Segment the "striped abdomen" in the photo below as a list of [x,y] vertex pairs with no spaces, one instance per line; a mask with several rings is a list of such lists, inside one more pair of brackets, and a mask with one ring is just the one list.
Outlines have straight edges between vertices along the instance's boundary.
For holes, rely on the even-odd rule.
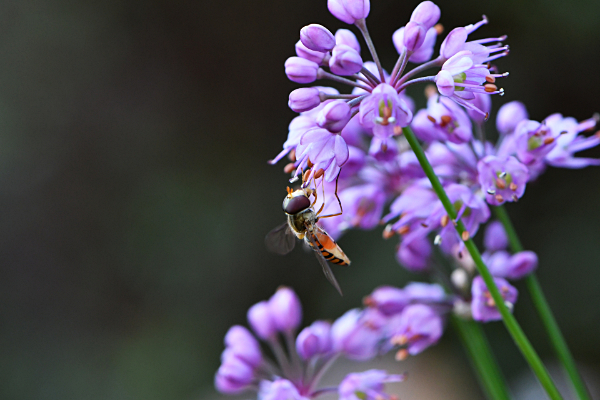
[[311,232],[307,232],[307,234],[312,234],[319,251],[327,261],[340,265],[349,265],[350,261],[349,259],[342,250],[336,242],[322,229],[315,225],[315,229]]

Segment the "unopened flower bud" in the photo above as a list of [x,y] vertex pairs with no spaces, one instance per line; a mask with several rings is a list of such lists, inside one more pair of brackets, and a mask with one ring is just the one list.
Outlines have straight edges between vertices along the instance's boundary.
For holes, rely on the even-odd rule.
[[275,336],[277,332],[274,322],[272,318],[269,303],[265,301],[262,301],[252,306],[248,311],[247,316],[248,322],[258,337],[264,340],[268,340]]
[[218,370],[215,376],[215,386],[218,391],[225,394],[235,394],[242,391],[251,383],[254,378],[254,372],[250,366],[235,358],[230,358],[223,363]]
[[455,87],[454,83],[454,79],[449,71],[442,70],[435,76],[435,82],[439,92],[443,95],[449,97],[453,95]]
[[317,73],[319,66],[318,64],[312,61],[299,57],[291,57],[286,60],[285,65],[285,72],[289,80],[299,83],[310,83],[315,81],[317,77]]
[[341,44],[334,47],[331,58],[329,62],[329,65],[332,72],[338,75],[352,75],[360,71],[363,66],[363,61],[359,53],[351,47],[347,45]]
[[300,40],[307,48],[311,50],[325,53],[333,49],[336,44],[336,41],[332,33],[326,28],[321,25],[315,24],[310,24],[310,25],[303,27],[300,32]]
[[485,230],[484,237],[484,245],[487,250],[492,252],[506,249],[508,246],[508,238],[501,222],[499,221],[494,221],[489,223]]
[[524,104],[518,101],[513,101],[503,105],[498,112],[496,120],[496,124],[498,131],[502,134],[508,134],[514,131],[519,122],[528,119],[528,114]]
[[232,350],[230,353],[250,366],[255,367],[261,363],[262,359],[262,355],[258,341],[255,338],[247,329],[242,326],[236,325],[230,328],[227,333],[224,340],[226,347]]
[[296,43],[295,48],[297,56],[316,63],[320,65],[324,62],[325,59],[329,57],[328,53],[324,53],[315,51],[308,49],[300,40]]
[[300,324],[302,316],[302,310],[299,299],[293,290],[287,287],[280,287],[276,292],[269,300],[269,307],[271,311],[271,315],[277,329],[282,332],[290,332],[297,328]]
[[437,5],[430,1],[423,1],[415,8],[411,16],[410,21],[419,23],[425,26],[426,30],[433,27],[439,20],[441,14],[440,9]]
[[507,279],[520,279],[529,274],[537,268],[538,263],[538,259],[537,254],[531,251],[522,251],[512,255],[508,264],[508,269],[506,275]]
[[317,124],[321,127],[333,132],[340,132],[347,124],[351,116],[351,109],[345,101],[341,100],[335,100],[326,104],[317,117]]
[[323,355],[328,353],[332,350],[331,329],[331,324],[324,321],[315,321],[311,326],[307,327],[301,331],[296,340],[296,349],[301,358],[306,360],[316,355]]
[[335,45],[339,45],[343,44],[348,46],[360,53],[361,48],[359,43],[356,37],[353,32],[347,29],[338,29],[335,34]]
[[303,112],[308,111],[318,106],[321,102],[320,97],[320,93],[319,88],[300,88],[295,90],[290,93],[289,98],[288,105],[293,111],[298,112]]
[[404,45],[408,51],[412,52],[418,50],[424,42],[426,36],[427,30],[422,24],[415,22],[410,21],[406,26],[404,32]]
[[370,9],[370,4],[369,0],[328,0],[328,10],[338,19],[349,24],[354,24],[358,20],[364,19],[368,16]]

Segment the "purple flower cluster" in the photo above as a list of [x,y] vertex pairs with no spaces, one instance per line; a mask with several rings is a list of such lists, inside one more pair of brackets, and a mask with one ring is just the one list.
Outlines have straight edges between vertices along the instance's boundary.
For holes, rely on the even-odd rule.
[[[292,121],[284,150],[271,162],[276,162],[288,153],[291,162],[284,169],[294,177],[303,172],[316,188],[321,184],[326,196],[319,196],[326,215],[340,212],[337,202],[327,200],[338,194],[344,209],[341,216],[318,221],[335,239],[350,228],[370,229],[384,223],[384,238],[399,237],[396,257],[401,265],[414,272],[433,273],[441,257],[432,257],[438,251],[451,267],[448,290],[456,293],[461,315],[480,321],[496,320],[500,317],[463,244],[487,224],[484,259],[497,282],[507,304],[514,305],[518,292],[506,281],[523,278],[537,267],[537,255],[530,250],[510,255],[501,239],[505,234],[499,223],[491,221],[491,207],[517,201],[523,197],[528,183],[536,179],[548,167],[579,168],[600,164],[600,160],[574,156],[578,152],[600,144],[600,133],[589,134],[599,121],[595,117],[581,122],[555,113],[540,122],[531,120],[524,105],[515,101],[502,105],[496,117],[497,140],[491,142],[485,126],[491,107],[490,94],[504,94],[495,84],[497,79],[509,75],[496,73],[497,67],[492,62],[508,54],[508,47],[502,44],[506,36],[480,39],[473,38],[488,21],[486,17],[474,24],[451,30],[442,41],[438,56],[432,59],[437,38],[443,31],[438,24],[440,9],[429,0],[417,6],[406,25],[395,32],[392,39],[400,56],[390,75],[381,66],[364,22],[370,9],[368,1],[328,0],[329,11],[340,20],[355,25],[365,40],[374,61],[363,61],[359,42],[351,31],[343,29],[333,34],[321,25],[310,25],[302,29],[296,55],[286,61],[286,73],[291,80],[304,84],[325,78],[353,86],[351,94],[341,94],[335,89],[323,87],[297,89],[290,94],[290,107],[301,113]],[[426,154],[458,214],[456,220],[450,219],[402,134],[404,128],[411,128],[422,143]],[[414,103],[405,93],[406,87],[425,82],[426,108],[415,111]],[[467,230],[460,236],[454,228],[459,219]],[[439,70],[433,75],[418,77],[433,67]],[[407,71],[408,62],[420,64]]]
[[[297,400],[312,399],[322,394],[337,391],[341,400],[375,400],[396,398],[384,392],[384,383],[403,381],[404,375],[392,375],[380,370],[373,370],[350,374],[343,379],[338,388],[318,388],[319,380],[339,356],[360,360],[368,360],[391,349],[393,339],[398,335],[406,335],[406,344],[420,342],[413,345],[414,353],[419,352],[439,338],[442,332],[442,311],[436,310],[436,303],[443,308],[447,302],[441,288],[426,285],[405,294],[402,306],[397,305],[395,311],[388,315],[379,312],[375,309],[349,311],[332,324],[325,321],[316,321],[296,334],[301,322],[302,308],[296,295],[290,288],[282,287],[267,301],[258,302],[248,310],[248,321],[256,336],[265,342],[274,354],[276,362],[270,360],[262,353],[259,341],[243,326],[231,326],[225,337],[225,349],[221,357],[221,365],[215,376],[215,387],[223,394],[235,394],[246,391],[255,391],[261,400]],[[420,307],[415,302],[429,302],[431,306],[422,306],[428,310],[407,311],[419,316],[410,323],[402,322],[401,308]],[[420,333],[425,339],[415,339]]]

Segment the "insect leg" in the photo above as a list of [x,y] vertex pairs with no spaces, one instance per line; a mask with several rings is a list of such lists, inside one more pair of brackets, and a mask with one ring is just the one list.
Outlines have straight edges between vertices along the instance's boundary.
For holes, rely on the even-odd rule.
[[[324,216],[319,216],[319,218],[326,218],[331,217],[338,216],[343,214],[343,210],[340,198],[339,197],[337,192],[338,190],[338,184],[339,178],[341,171],[341,167],[336,178],[335,196],[338,201],[338,203],[340,207],[340,212],[335,214],[332,214]],[[318,215],[319,213],[317,213],[317,217]],[[322,210],[318,211],[320,212]],[[322,206],[321,209],[323,208]]]

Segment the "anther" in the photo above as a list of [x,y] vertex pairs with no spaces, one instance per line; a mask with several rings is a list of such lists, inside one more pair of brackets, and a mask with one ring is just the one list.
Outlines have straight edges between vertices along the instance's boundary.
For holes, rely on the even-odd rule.
[[449,115],[445,115],[441,117],[441,126],[444,127],[450,123],[452,122],[452,117],[448,116]]
[[316,180],[317,179],[323,176],[324,172],[324,171],[322,168],[320,169],[316,172],[314,176],[315,176]]
[[440,235],[436,235],[434,239],[434,245],[440,245],[442,241],[442,239]]
[[384,239],[388,239],[394,236],[395,233],[394,232],[391,224],[388,224],[384,229],[382,235]]
[[515,194],[512,195],[512,200],[515,202],[519,201],[518,200],[518,196]]
[[470,233],[466,230],[462,232],[461,237],[463,241],[465,241],[469,240],[470,236]]
[[595,134],[596,137],[599,138],[600,138],[600,131],[597,131]]
[[407,225],[400,227],[397,231],[398,234],[403,235],[409,232],[410,231],[410,227]]
[[406,359],[408,356],[409,355],[408,350],[404,349],[401,349],[396,353],[395,358],[397,361],[401,361]]
[[294,149],[290,149],[292,150],[288,153],[288,157],[290,161],[295,162],[296,160],[296,152],[295,147]]
[[437,123],[436,122],[435,118],[429,115],[427,115],[427,119],[433,123]]
[[504,96],[505,93],[503,88],[500,88],[499,91],[499,93],[497,93],[501,96]]
[[552,137],[548,137],[544,139],[543,143],[546,145],[548,145],[554,142],[555,139]]
[[308,168],[312,168],[314,165],[309,158],[308,160],[307,158],[307,164]]
[[306,171],[305,172],[303,176],[303,182],[307,182],[310,174],[312,172],[310,169]]
[[496,78],[491,75],[487,75],[489,76],[485,76],[487,77],[485,78],[488,83],[495,83]]
[[443,215],[441,218],[440,223],[442,227],[446,227],[449,221],[449,216],[447,215]]
[[442,34],[444,30],[443,24],[439,23],[435,25],[434,26],[433,28],[435,29],[438,36]]
[[427,228],[429,227],[429,225],[425,223],[422,222],[421,225],[422,227]]
[[511,182],[509,186],[510,190],[515,191],[516,191],[518,187],[517,186],[514,182]]
[[393,131],[394,135],[397,136],[401,135],[403,132],[401,127],[399,126],[394,126]]
[[288,164],[284,167],[284,173],[288,174],[293,172],[295,170],[295,166],[293,162]]
[[490,188],[488,190],[487,188],[487,193],[491,195],[495,195],[496,193],[496,191],[494,189]]
[[497,194],[496,193],[495,198],[498,203],[502,203],[504,200],[503,196],[499,194]]
[[495,181],[496,187],[502,190],[506,188],[506,181],[504,179],[498,178]]
[[363,298],[363,305],[367,307],[374,307],[376,306],[376,302],[373,300],[371,296],[367,296]]
[[487,83],[489,84],[485,84],[484,87],[485,91],[489,93],[494,92],[498,90],[497,86],[491,83]]

